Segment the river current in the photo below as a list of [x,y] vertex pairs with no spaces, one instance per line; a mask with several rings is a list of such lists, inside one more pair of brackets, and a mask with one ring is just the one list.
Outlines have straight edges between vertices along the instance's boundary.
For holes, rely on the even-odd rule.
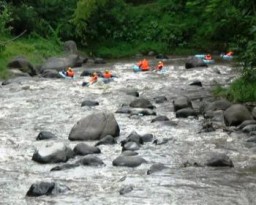
[[[172,101],[178,96],[185,95],[193,99],[193,104],[197,109],[201,99],[211,99],[211,89],[213,85],[218,84],[224,85],[229,83],[235,78],[236,74],[229,64],[214,64],[206,68],[184,69],[184,61],[171,59],[164,62],[168,71],[163,74],[151,72],[134,73],[131,68],[134,62],[129,60],[108,63],[104,65],[86,65],[81,68],[75,68],[76,75],[75,79],[49,79],[36,77],[16,79],[13,83],[0,87],[0,98],[1,102],[0,115],[0,204],[14,205],[56,204],[60,205],[73,204],[80,204],[147,205],[166,205],[170,204],[177,205],[255,204],[256,178],[256,156],[254,147],[248,147],[245,142],[246,136],[242,134],[225,132],[221,129],[214,132],[200,133],[203,117],[195,118],[175,118]],[[72,148],[80,142],[68,140],[69,132],[76,122],[92,113],[99,111],[113,112],[120,127],[120,136],[117,140],[118,142],[127,137],[133,130],[142,135],[150,132],[157,139],[169,138],[168,144],[156,145],[151,142],[143,145],[137,153],[149,162],[136,168],[114,167],[111,162],[121,153],[120,143],[113,145],[100,145],[101,154],[97,155],[106,165],[102,167],[91,167],[81,166],[71,169],[53,172],[49,170],[57,164],[39,164],[31,160],[35,149],[44,144],[63,142]],[[156,115],[165,115],[172,121],[174,125],[167,125],[160,122],[150,123],[155,116],[133,116],[115,113],[122,104],[129,104],[135,97],[125,94],[126,89],[137,89],[141,97],[148,98],[156,107]],[[26,193],[31,185],[39,181],[54,181],[65,185],[71,188],[68,192],[54,196],[26,197]],[[226,153],[232,160],[235,168],[184,167],[183,164],[187,161],[202,161],[209,152],[217,152]],[[88,77],[80,77],[80,73],[86,69],[96,69],[102,71],[107,68],[119,77],[107,85],[99,82],[89,87],[82,87],[81,82]],[[49,131],[59,137],[55,140],[43,141],[35,141],[40,131]],[[148,176],[147,171],[153,163],[162,163],[170,168]],[[81,107],[81,102],[85,100],[95,100],[99,102],[99,106],[91,107]],[[134,190],[124,195],[120,195],[119,190],[126,185],[132,185]],[[158,96],[166,96],[168,101],[161,104],[155,104],[153,98]],[[189,84],[196,80],[201,80],[203,87],[191,86]],[[157,63],[156,59],[151,59],[152,65]],[[95,142],[86,142],[86,143],[94,146]]]

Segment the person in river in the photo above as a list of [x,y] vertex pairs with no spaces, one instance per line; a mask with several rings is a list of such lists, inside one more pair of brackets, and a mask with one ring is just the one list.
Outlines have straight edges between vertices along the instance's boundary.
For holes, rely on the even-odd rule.
[[149,69],[150,69],[148,60],[144,59],[143,59],[140,66],[140,70],[143,71],[149,71]]
[[66,76],[69,77],[73,78],[74,76],[74,70],[70,67],[69,67],[66,72]]
[[103,78],[108,79],[112,78],[113,77],[111,72],[109,70],[105,70],[105,72],[103,74]]
[[89,82],[84,81],[82,84],[82,86],[88,86],[93,84],[97,82],[98,78],[98,76],[96,72],[94,72],[91,76],[89,80]]
[[233,56],[234,53],[231,51],[230,51],[225,55],[228,56]]
[[73,78],[75,74],[73,69],[71,67],[67,67],[69,68],[65,71],[64,70],[60,72],[59,72],[62,76],[63,77],[68,77]]
[[203,58],[206,60],[212,60],[212,56],[209,54],[208,54]]
[[159,61],[157,67],[156,66],[156,71],[161,71],[163,69],[164,65],[162,61]]

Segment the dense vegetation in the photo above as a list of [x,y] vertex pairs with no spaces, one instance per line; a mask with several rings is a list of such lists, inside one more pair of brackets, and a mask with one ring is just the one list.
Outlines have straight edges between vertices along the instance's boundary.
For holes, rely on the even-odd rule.
[[[96,56],[116,58],[131,56],[139,52],[145,54],[152,50],[157,53],[176,54],[193,54],[197,52],[213,52],[218,53],[233,49],[239,56],[239,60],[242,64],[242,78],[235,83],[243,86],[234,86],[231,90],[218,89],[220,93],[234,100],[242,101],[247,100],[255,100],[256,96],[247,93],[246,97],[236,97],[245,94],[244,89],[248,92],[249,88],[256,79],[256,14],[256,2],[251,0],[133,0],[15,0],[0,0],[0,49],[1,55],[0,70],[4,71],[6,63],[13,55],[26,53],[32,61],[38,62],[44,58],[60,52],[60,45],[61,41],[73,39],[78,43],[80,49]],[[22,33],[26,33],[22,37],[12,40],[16,36]]]

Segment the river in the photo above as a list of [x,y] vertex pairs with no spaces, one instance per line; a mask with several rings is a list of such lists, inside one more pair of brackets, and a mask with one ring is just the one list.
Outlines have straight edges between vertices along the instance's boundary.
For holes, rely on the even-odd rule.
[[[14,205],[57,204],[61,205],[72,204],[106,204],[131,205],[140,204],[165,205],[169,204],[180,205],[255,204],[256,179],[255,166],[256,157],[254,148],[246,146],[244,134],[230,133],[219,130],[214,132],[200,133],[203,117],[182,119],[175,117],[172,100],[181,95],[186,95],[193,99],[194,105],[198,106],[200,98],[211,98],[210,88],[216,83],[224,85],[229,83],[236,75],[234,71],[229,64],[217,64],[211,65],[207,68],[198,68],[186,70],[182,59],[164,61],[168,72],[164,74],[159,74],[152,72],[134,73],[131,69],[134,61],[127,60],[110,62],[105,65],[86,65],[82,68],[75,68],[76,76],[74,80],[65,79],[25,78],[1,87],[0,97],[1,101],[0,114],[0,194],[1,198],[0,204]],[[113,112],[120,127],[120,135],[118,143],[133,131],[143,134],[150,133],[157,139],[169,138],[168,143],[161,145],[146,142],[137,153],[149,162],[136,168],[116,167],[112,166],[112,162],[121,152],[121,144],[100,146],[101,154],[97,155],[106,165],[102,167],[79,167],[67,170],[53,172],[49,170],[57,164],[39,164],[31,160],[34,150],[43,144],[50,144],[56,142],[63,142],[72,148],[79,142],[68,141],[68,136],[71,129],[78,120],[96,111],[106,111]],[[125,94],[123,89],[138,89],[140,96],[150,99],[155,105],[157,115],[166,115],[176,126],[166,125],[160,122],[150,123],[155,116],[132,116],[114,113],[122,105],[131,102],[135,97]],[[71,188],[68,192],[54,196],[29,197],[25,196],[31,184],[42,180],[59,182]],[[219,152],[226,153],[232,160],[235,168],[184,167],[183,163],[187,161],[201,161],[208,152]],[[82,87],[81,83],[85,79],[79,75],[83,70],[91,68],[101,70],[108,69],[118,76],[114,81],[106,85],[99,83],[89,87]],[[35,141],[38,133],[45,130],[56,134],[58,140],[42,141]],[[152,164],[161,162],[170,168],[148,176],[147,171]],[[81,102],[87,99],[99,101],[99,106],[93,107],[81,107]],[[120,188],[126,185],[130,185],[134,187],[132,191],[124,195],[119,194]],[[158,96],[166,96],[168,101],[161,104],[155,104],[153,98]],[[203,87],[188,85],[195,80],[201,80]],[[94,146],[95,142],[86,142],[86,143]],[[150,63],[158,63],[153,58]]]

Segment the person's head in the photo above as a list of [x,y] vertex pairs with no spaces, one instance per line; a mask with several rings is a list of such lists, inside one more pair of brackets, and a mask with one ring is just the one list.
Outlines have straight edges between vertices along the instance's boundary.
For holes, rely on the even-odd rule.
[[109,70],[105,70],[105,73],[109,73]]
[[162,64],[162,62],[160,61],[157,63]]
[[95,72],[91,75],[93,76],[97,76],[97,73]]

